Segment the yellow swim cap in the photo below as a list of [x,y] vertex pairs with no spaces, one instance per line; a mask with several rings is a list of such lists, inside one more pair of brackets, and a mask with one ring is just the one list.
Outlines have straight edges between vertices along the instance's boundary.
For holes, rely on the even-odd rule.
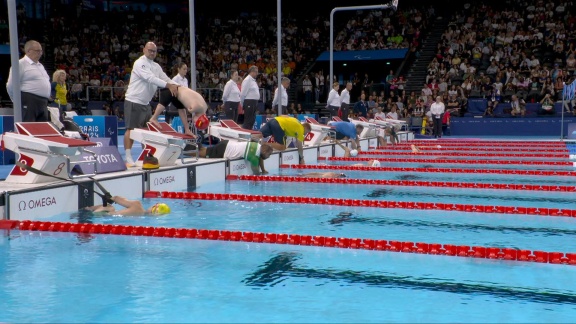
[[164,215],[170,213],[170,208],[167,204],[163,203],[157,203],[151,207],[151,213],[155,215]]

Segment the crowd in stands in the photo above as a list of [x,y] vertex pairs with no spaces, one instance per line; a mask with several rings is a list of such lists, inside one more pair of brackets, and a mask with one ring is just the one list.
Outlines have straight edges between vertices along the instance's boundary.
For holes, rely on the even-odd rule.
[[[70,101],[85,97],[87,86],[91,89],[89,93],[90,100],[121,101],[129,80],[133,61],[141,55],[143,44],[152,39],[158,47],[159,53],[156,60],[171,78],[171,67],[180,62],[190,62],[188,16],[177,13],[164,14],[127,8],[123,9],[117,8],[101,15],[85,9],[79,5],[55,7],[49,19],[52,30],[47,39],[45,58],[53,61],[55,69],[66,70]],[[275,15],[264,15],[256,13],[240,13],[230,17],[199,15],[196,24],[196,69],[197,89],[212,89],[203,93],[208,101],[218,101],[224,85],[233,71],[238,70],[242,76],[251,64],[257,65],[260,71],[257,80],[267,99],[271,100],[277,81],[276,24]],[[410,47],[411,43],[418,41],[419,31],[426,26],[422,11],[411,9],[395,11],[359,11],[349,20],[338,34],[337,43],[346,42],[345,46],[337,46],[336,50],[376,49]],[[294,69],[305,60],[314,60],[317,55],[328,48],[329,20],[317,14],[306,16],[298,15],[298,19],[288,16],[283,17],[283,75],[293,77]],[[324,93],[319,83],[312,84],[317,102]],[[23,45],[27,36],[22,36],[20,40]],[[318,76],[325,77],[321,71]]]
[[[480,97],[488,99],[485,115],[494,115],[494,111],[499,103],[519,100],[523,102],[540,102],[546,97],[553,100],[562,100],[563,84],[571,82],[576,72],[576,37],[574,7],[573,2],[546,2],[542,0],[517,1],[493,5],[488,5],[481,2],[464,4],[455,14],[437,46],[437,53],[428,66],[426,83],[418,97],[416,107],[423,106],[425,111],[437,95],[443,96],[445,102],[455,100],[461,103],[470,98]],[[572,104],[564,107],[566,111],[575,113]]]
[[[441,96],[449,111],[460,116],[470,98],[487,98],[486,115],[492,115],[500,103],[513,101],[547,103],[562,100],[563,85],[572,81],[576,74],[576,18],[573,1],[547,2],[541,0],[461,3],[451,18],[450,23],[437,45],[436,55],[428,65],[426,79],[421,90],[408,93],[403,89],[407,80],[392,71],[386,76],[354,73],[343,83],[352,82],[351,98],[353,103],[363,95],[366,99],[369,117],[379,114],[397,114],[399,118],[423,117],[430,118],[429,109],[437,96]],[[92,86],[91,100],[122,101],[130,76],[132,64],[142,53],[143,46],[149,39],[156,43],[159,53],[156,60],[171,77],[174,73],[170,68],[180,62],[190,62],[188,16],[177,13],[163,14],[156,11],[143,11],[127,7],[97,14],[79,6],[63,6],[49,15],[52,32],[47,34],[45,59],[52,58],[55,69],[64,69],[68,75],[70,101],[84,97],[88,86]],[[210,101],[219,101],[224,86],[232,72],[238,71],[242,77],[251,65],[258,65],[260,73],[256,79],[266,99],[271,101],[277,82],[276,24],[275,15],[241,12],[233,16],[199,15],[196,24],[196,87]],[[402,8],[398,10],[352,11],[337,28],[334,50],[339,51],[409,48],[414,51],[422,44],[421,33],[429,27],[436,14],[433,5],[426,8]],[[288,15],[283,18],[282,74],[293,79],[295,70],[328,48],[330,27],[328,19],[318,14],[295,17]],[[287,112],[292,114],[306,112],[302,104],[325,102],[332,83],[324,70],[308,74],[298,91],[302,94],[297,102],[292,102]],[[24,8],[18,7],[20,44],[28,40],[33,22],[26,19]],[[110,104],[104,107],[111,114],[122,115],[117,108]],[[386,78],[383,90],[373,91],[373,85]],[[562,108],[576,115],[573,100]],[[0,28],[4,28],[7,19],[0,14]],[[272,115],[276,113],[270,106],[265,114]],[[213,110],[216,114],[221,107],[216,105]],[[377,73],[386,73],[381,68]]]

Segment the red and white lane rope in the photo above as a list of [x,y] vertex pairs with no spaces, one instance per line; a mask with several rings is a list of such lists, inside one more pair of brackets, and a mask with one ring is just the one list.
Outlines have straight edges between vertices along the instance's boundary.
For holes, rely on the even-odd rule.
[[295,164],[289,165],[280,165],[280,168],[305,169],[323,169],[338,170],[359,171],[382,172],[419,172],[450,173],[460,173],[483,174],[499,174],[522,175],[547,176],[576,176],[576,171],[548,170],[526,170],[504,169],[478,169],[446,168],[426,167],[428,168],[396,167],[373,167],[365,166],[343,165],[325,165],[317,164],[301,165]]
[[529,153],[473,153],[447,152],[438,152],[427,150],[419,153],[407,152],[393,152],[375,151],[363,151],[359,152],[359,155],[375,155],[384,156],[389,155],[414,156],[418,156],[422,154],[437,156],[466,157],[505,157],[528,158],[548,158],[565,159],[569,159],[570,155],[567,153],[543,153],[539,154]]
[[[520,165],[533,165],[556,166],[574,166],[575,162],[567,161],[547,161],[525,160],[494,160],[452,159],[445,159],[434,157],[427,158],[379,158],[379,162],[388,162],[411,163],[431,163],[454,164],[497,164]],[[369,157],[329,157],[328,160],[333,161],[368,161],[374,159]]]
[[557,264],[576,265],[576,253],[552,252],[511,248],[475,246],[420,242],[388,240],[382,239],[336,237],[317,235],[271,233],[209,229],[150,227],[126,225],[83,224],[62,222],[21,221],[0,220],[0,229],[28,231],[64,232],[82,234],[91,234],[137,236],[228,241],[310,246],[351,249],[360,249],[382,251],[479,258]]
[[537,191],[560,192],[576,192],[576,186],[542,185],[518,184],[482,183],[474,182],[456,182],[434,181],[398,180],[391,180],[340,178],[317,178],[294,176],[273,176],[251,175],[243,175],[239,176],[233,175],[228,175],[227,180],[261,181],[282,182],[296,182],[317,183],[340,184],[369,185],[411,186],[424,187],[464,188],[470,189],[511,190]]
[[239,194],[209,193],[185,192],[167,192],[149,191],[144,194],[145,198],[189,199],[212,200],[244,201],[251,202],[293,203],[298,204],[313,204],[339,206],[410,209],[423,210],[436,210],[465,212],[488,213],[545,216],[566,217],[576,217],[576,210],[570,209],[550,208],[511,206],[481,205],[428,202],[396,201],[357,199],[314,197],[282,196]]

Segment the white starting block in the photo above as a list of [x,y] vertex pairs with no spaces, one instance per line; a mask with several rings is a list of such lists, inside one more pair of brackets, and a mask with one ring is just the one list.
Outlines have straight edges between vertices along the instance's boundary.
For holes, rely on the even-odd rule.
[[237,123],[232,120],[223,119],[219,121],[217,125],[211,124],[209,128],[209,134],[218,138],[222,139],[245,140],[243,141],[257,140],[262,137],[262,133],[258,131],[241,128]]
[[[198,154],[196,154],[195,161],[191,161],[185,162],[183,153],[198,152],[197,146],[194,137],[180,133],[175,130],[166,122],[160,122],[160,128],[152,123],[148,122],[148,129],[133,129],[130,133],[130,138],[143,144],[144,148],[136,162],[136,166],[142,166],[143,160],[149,153],[156,157],[161,167],[174,165],[176,160],[180,157],[182,164],[198,161]],[[194,144],[194,150],[186,150],[187,144]]]
[[364,128],[362,132],[359,136],[359,137],[364,139],[367,138],[371,137],[375,137],[380,134],[378,134],[378,129],[383,127],[378,125],[377,124],[359,120],[351,119],[350,117],[349,121],[355,125],[360,125]]
[[400,142],[405,141],[413,140],[414,136],[413,132],[407,130],[407,122],[402,120],[398,120],[378,117],[374,119],[369,121],[381,125],[385,125],[388,127],[393,127],[397,130],[396,133]]
[[[1,137],[2,146],[15,152],[18,156],[18,162],[29,166],[44,173],[60,178],[64,179],[84,177],[95,175],[97,171],[96,158],[95,153],[85,149],[86,148],[98,145],[96,143],[72,138],[64,137],[52,123],[48,122],[20,122],[15,124],[16,132],[6,132]],[[29,184],[53,181],[53,177],[44,176],[31,172],[24,168],[15,165],[5,181],[12,183],[25,183]],[[77,175],[73,176],[71,173],[73,166],[82,163],[94,164],[94,174]],[[90,161],[80,160],[80,155],[84,152],[92,154],[94,158]]]
[[402,129],[406,130],[407,126],[407,122],[403,120],[399,120],[387,118],[383,118],[378,116],[379,117],[375,117],[374,121],[382,121],[387,123],[396,127],[397,130],[402,130]]
[[322,144],[322,142],[327,136],[331,139],[336,139],[336,133],[334,127],[326,125],[321,124],[312,117],[306,117],[305,121],[311,125],[311,132],[306,135],[304,143],[307,146],[316,146]]

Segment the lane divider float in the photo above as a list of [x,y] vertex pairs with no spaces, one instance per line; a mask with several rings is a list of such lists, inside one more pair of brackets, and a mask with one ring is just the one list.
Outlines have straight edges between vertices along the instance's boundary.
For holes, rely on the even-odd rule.
[[482,183],[472,182],[468,183],[464,182],[427,181],[403,180],[371,179],[343,178],[315,178],[295,176],[274,176],[252,175],[228,175],[226,179],[231,180],[256,181],[287,182],[325,183],[332,184],[378,185],[407,186],[456,188],[479,189],[517,190],[534,191],[571,192],[576,192],[576,186],[542,185],[518,184]]
[[384,156],[389,155],[416,156],[421,154],[434,155],[448,156],[459,157],[505,157],[528,158],[546,158],[567,159],[571,158],[569,154],[554,154],[550,153],[542,154],[518,153],[470,153],[448,152],[434,152],[427,150],[424,152],[419,153],[405,152],[393,152],[371,151],[362,151],[358,153],[361,155],[380,155]]
[[136,236],[229,241],[326,247],[349,249],[355,249],[437,255],[478,258],[498,260],[532,262],[553,264],[576,265],[576,253],[552,252],[537,250],[528,250],[513,248],[493,247],[432,243],[362,238],[334,237],[317,235],[311,235],[224,230],[210,229],[174,228],[125,225],[68,223],[64,222],[22,221],[0,220],[0,229],[27,231],[65,232],[69,233]]
[[[520,165],[539,165],[562,166],[574,166],[575,162],[567,161],[555,161],[513,160],[479,160],[439,159],[435,157],[431,157],[427,159],[425,158],[379,158],[379,162],[390,162],[413,163],[426,163],[471,164],[497,164]],[[373,158],[367,157],[330,157],[326,160],[335,161],[368,161]]]
[[410,140],[410,141],[397,144],[395,145],[426,144],[453,145],[460,146],[484,146],[488,147],[499,146],[506,146],[529,147],[533,147],[566,148],[566,143],[562,142],[553,142],[531,141],[477,141],[455,140]]
[[[520,152],[543,153],[541,154],[550,153],[564,153],[568,154],[570,153],[575,154],[567,149],[545,149],[523,148],[495,148],[493,147],[477,148],[465,146],[461,147],[456,147],[437,145],[429,145],[421,144],[420,149],[425,149],[425,152],[432,151],[470,151],[477,152],[481,151],[500,152]],[[402,145],[398,144],[391,146],[381,146],[374,148],[378,151],[396,151],[400,150],[405,151],[411,151],[411,146],[407,145]]]
[[188,199],[199,200],[216,200],[281,203],[312,204],[322,205],[341,206],[385,208],[410,209],[421,210],[436,210],[466,212],[508,214],[543,216],[568,217],[576,217],[576,210],[569,209],[511,206],[481,205],[426,202],[400,201],[373,200],[340,198],[312,197],[258,195],[242,194],[209,193],[187,192],[170,192],[148,191],[144,193],[144,198]]
[[468,169],[454,168],[437,168],[431,167],[427,168],[399,167],[373,167],[365,166],[343,165],[333,165],[311,164],[302,165],[296,164],[282,164],[279,168],[306,169],[324,169],[337,170],[360,171],[369,171],[374,172],[378,171],[387,172],[419,172],[452,173],[461,173],[484,174],[499,174],[522,175],[547,176],[576,176],[576,171],[550,170],[527,170],[505,169],[476,169],[472,168]]

